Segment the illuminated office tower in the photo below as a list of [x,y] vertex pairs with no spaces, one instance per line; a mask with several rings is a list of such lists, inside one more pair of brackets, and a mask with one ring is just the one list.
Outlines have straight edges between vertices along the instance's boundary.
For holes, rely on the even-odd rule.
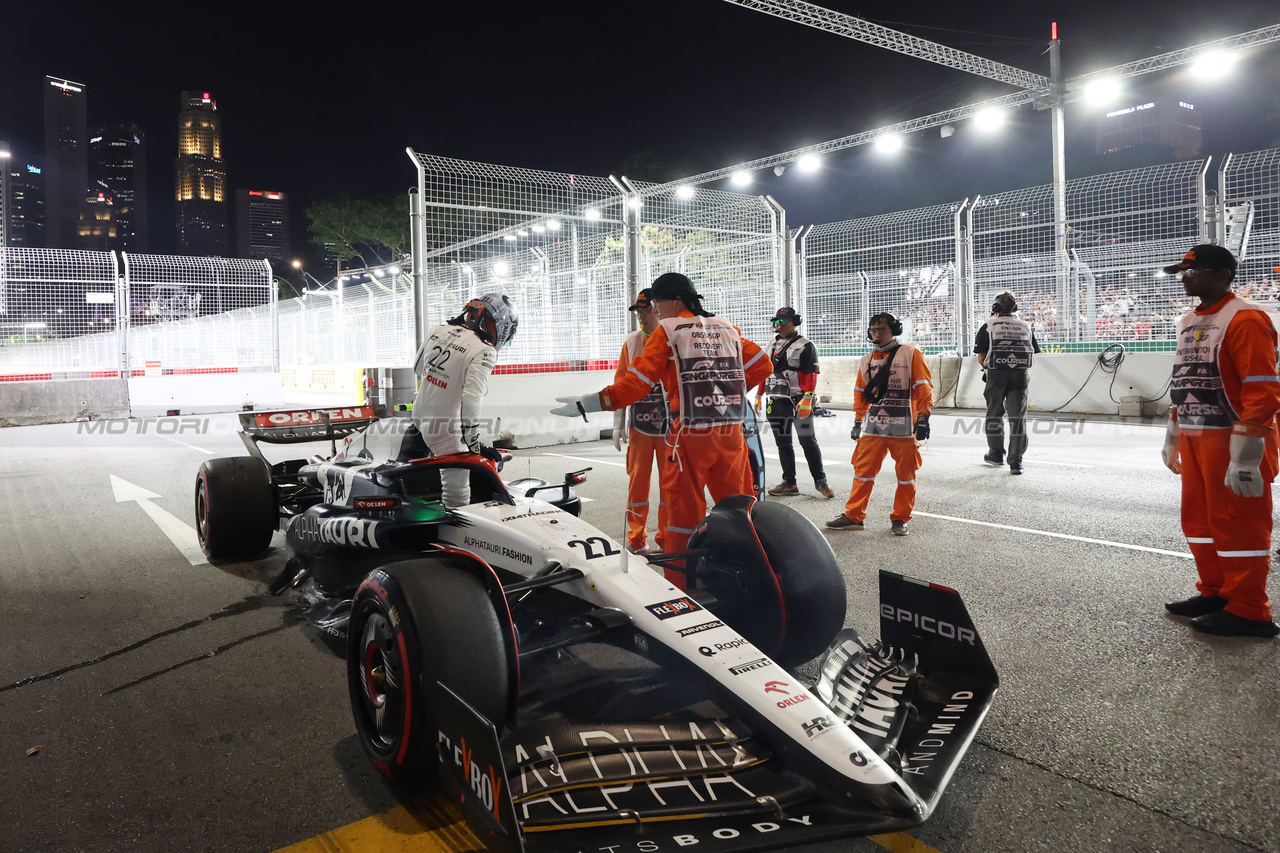
[[216,103],[208,92],[200,93],[182,92],[182,108],[178,123],[178,157],[176,161],[176,221],[178,253],[199,256],[225,256],[229,255],[228,198],[226,190],[226,171],[221,149],[221,126]]
[[88,213],[82,226],[82,233],[88,231],[85,248],[116,249],[140,253],[148,252],[147,223],[146,134],[133,123],[106,125],[89,141],[89,180]]
[[44,79],[45,219],[47,248],[80,248],[79,225],[88,186],[87,168],[86,89],[84,84],[48,76]]
[[6,201],[5,244],[11,247],[41,248],[45,246],[45,188],[42,168],[21,158],[16,151],[8,160],[0,160],[0,167],[6,170],[8,177],[8,193]]
[[236,190],[236,210],[237,256],[241,258],[265,259],[271,262],[274,269],[282,270],[289,252],[287,200],[285,193],[263,190]]

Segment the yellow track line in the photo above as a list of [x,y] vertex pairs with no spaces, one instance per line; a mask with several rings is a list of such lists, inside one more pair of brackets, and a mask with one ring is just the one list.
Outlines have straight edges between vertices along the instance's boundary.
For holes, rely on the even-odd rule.
[[894,853],[939,853],[941,852],[927,844],[903,833],[892,833],[869,836],[870,840]]
[[484,845],[469,829],[458,812],[450,806],[442,794],[429,799],[424,799],[408,807],[400,807],[321,834],[302,842],[280,849],[275,853],[483,853]]
[[[442,794],[422,800],[408,807],[399,807],[280,849],[274,853],[484,853],[484,845],[468,828],[462,818]],[[941,853],[934,848],[904,833],[891,833],[867,837],[893,853]]]

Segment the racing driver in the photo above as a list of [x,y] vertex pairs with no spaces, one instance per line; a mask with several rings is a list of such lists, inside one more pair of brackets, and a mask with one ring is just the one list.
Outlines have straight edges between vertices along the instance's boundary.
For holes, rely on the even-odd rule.
[[[431,330],[416,357],[414,371],[420,378],[420,385],[413,405],[412,416],[432,456],[471,452],[496,461],[501,455],[493,448],[481,444],[479,435],[481,402],[487,392],[498,349],[510,343],[517,330],[518,316],[508,297],[499,293],[488,293],[468,302],[458,316]],[[441,469],[442,499],[446,507],[455,508],[470,504],[470,472],[467,468]]]

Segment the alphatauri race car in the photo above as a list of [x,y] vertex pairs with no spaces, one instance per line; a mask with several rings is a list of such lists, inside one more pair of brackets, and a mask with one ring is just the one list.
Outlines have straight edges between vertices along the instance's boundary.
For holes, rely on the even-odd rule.
[[[394,783],[438,779],[457,794],[471,828],[490,850],[570,853],[679,850],[740,851],[785,847],[828,838],[889,832],[921,824],[931,813],[989,709],[999,679],[957,591],[880,571],[880,640],[870,643],[846,626],[846,582],[828,542],[812,523],[787,506],[738,495],[718,502],[679,554],[636,555],[579,517],[581,470],[559,482],[501,479],[498,465],[474,454],[431,457],[411,421],[358,408],[241,414],[246,456],[205,461],[197,478],[195,503],[200,541],[210,558],[240,558],[267,549],[273,531],[283,524],[286,567],[271,589],[302,594],[312,626],[345,642],[348,686],[357,735],[374,768]],[[331,456],[269,464],[258,443],[331,440]],[[468,470],[473,503],[453,510],[442,505],[440,471]]]

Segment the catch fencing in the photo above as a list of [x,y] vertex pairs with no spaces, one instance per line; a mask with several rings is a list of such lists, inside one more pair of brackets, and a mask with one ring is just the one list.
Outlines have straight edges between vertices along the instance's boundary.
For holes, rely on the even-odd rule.
[[34,248],[0,248],[0,379],[9,380],[60,378],[114,378],[151,372],[186,373],[275,369],[274,287],[266,262],[216,258],[198,258]]
[[[1217,191],[1206,193],[1207,158],[1068,181],[1065,244],[1057,245],[1050,186],[1041,186],[789,231],[784,210],[769,197],[491,165],[409,152],[420,174],[413,224],[415,261],[359,271],[301,297],[277,302],[273,276],[266,262],[24,248],[0,249],[0,380],[278,369],[298,365],[404,366],[413,363],[415,333],[452,317],[468,299],[494,289],[510,295],[520,314],[520,332],[499,360],[499,371],[531,373],[608,367],[632,322],[627,308],[635,292],[666,271],[684,272],[696,283],[708,309],[726,316],[757,342],[773,336],[767,320],[779,305],[794,304],[806,318],[805,332],[827,356],[863,353],[869,316],[886,310],[902,318],[909,339],[932,352],[967,351],[996,294],[1011,289],[1049,352],[1093,351],[1119,341],[1134,350],[1171,350],[1175,322],[1190,306],[1177,281],[1159,270],[1196,242],[1221,242],[1242,257],[1236,290],[1264,302],[1280,302],[1280,278],[1270,270],[1280,262],[1280,148],[1228,157],[1217,172]],[[415,316],[415,274],[423,282]]]
[[985,195],[948,204],[816,226],[800,236],[800,302],[809,318],[807,333],[827,355],[864,353],[866,323],[872,314],[887,310],[903,320],[909,338],[931,352],[967,352],[996,295],[1008,289],[1018,297],[1021,317],[1031,323],[1040,342],[1051,352],[1094,351],[1118,342],[1135,351],[1172,350],[1177,319],[1191,307],[1178,281],[1160,270],[1198,242],[1219,242],[1243,257],[1235,288],[1243,295],[1269,302],[1277,300],[1280,278],[1270,270],[1280,261],[1280,149],[1229,157],[1218,174],[1219,192],[1206,193],[1207,158],[1071,180],[1066,185],[1067,219],[1064,245],[1057,245],[1051,185]]

